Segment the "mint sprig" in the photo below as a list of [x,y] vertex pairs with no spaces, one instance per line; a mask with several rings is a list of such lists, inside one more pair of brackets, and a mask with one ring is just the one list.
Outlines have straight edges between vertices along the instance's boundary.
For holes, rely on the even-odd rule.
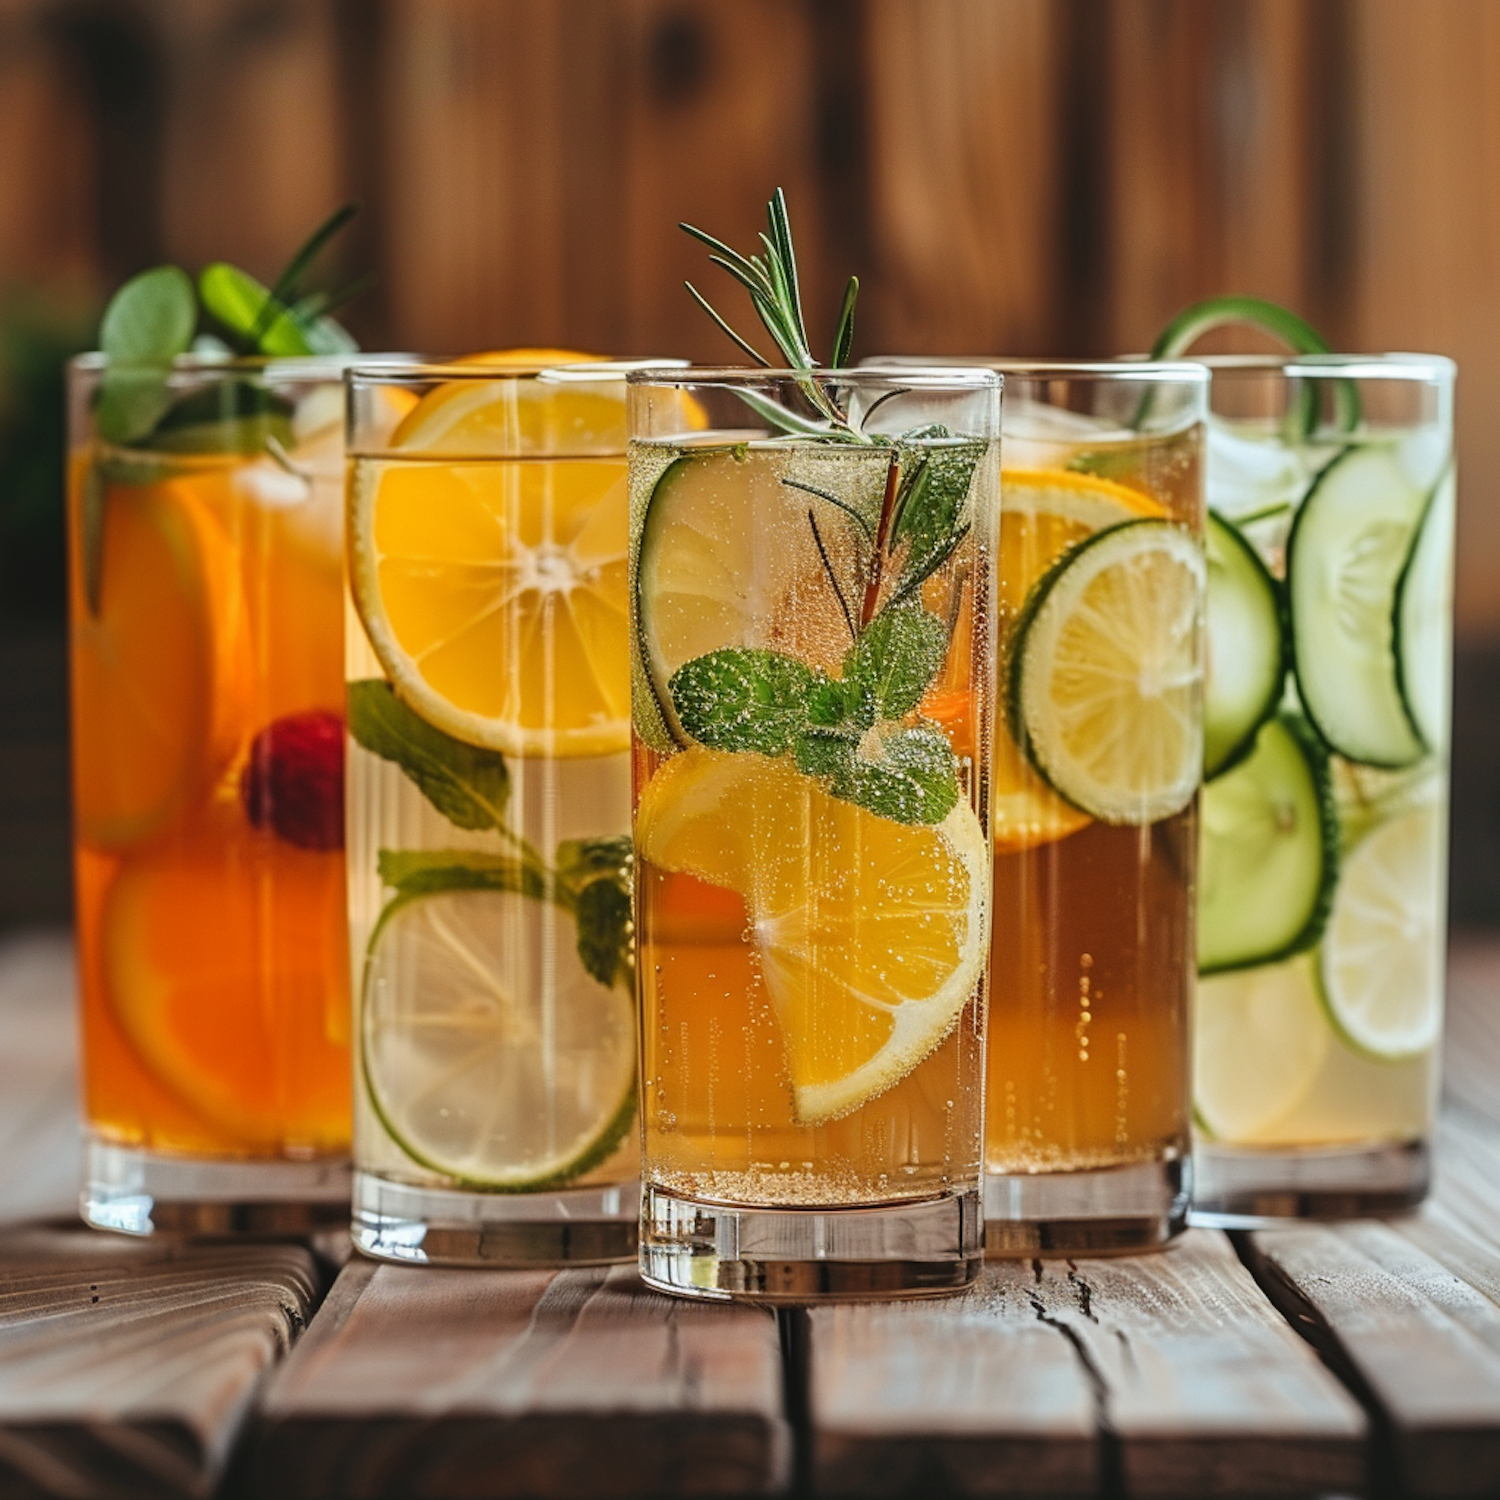
[[794,657],[761,648],[726,648],[686,662],[667,684],[680,722],[687,735],[714,750],[775,756],[790,753],[801,771],[822,781],[831,794],[902,822],[940,823],[957,801],[959,790],[955,757],[946,737],[930,724],[908,722],[947,654],[948,630],[938,618],[919,606],[908,605],[884,612],[846,654],[841,678],[815,671]]
[[498,752],[464,743],[435,728],[405,704],[383,678],[351,681],[347,688],[347,714],[350,734],[363,749],[398,765],[438,811],[457,827],[475,831],[507,831],[505,816],[510,793],[510,778],[504,757]]

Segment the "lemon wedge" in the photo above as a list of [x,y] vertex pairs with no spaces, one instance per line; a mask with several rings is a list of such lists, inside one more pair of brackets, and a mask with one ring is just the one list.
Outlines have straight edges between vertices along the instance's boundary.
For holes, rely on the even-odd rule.
[[937,825],[900,824],[833,797],[787,761],[693,747],[665,763],[644,788],[636,815],[638,856],[662,871],[685,874],[736,893],[745,905],[750,935],[782,1034],[797,1114],[804,1123],[818,1124],[846,1115],[892,1087],[934,1051],[955,1026],[981,975],[987,943],[988,847],[978,819],[963,800]]

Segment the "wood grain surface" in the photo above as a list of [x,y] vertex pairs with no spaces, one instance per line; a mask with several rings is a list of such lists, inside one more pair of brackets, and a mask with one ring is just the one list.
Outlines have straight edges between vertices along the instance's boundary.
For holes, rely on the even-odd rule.
[[276,1245],[191,1247],[135,1242],[97,1234],[81,1228],[13,1230],[0,1238],[0,1495],[119,1499],[127,1497],[206,1496],[216,1492],[266,1369],[285,1352],[310,1315],[319,1285],[312,1257],[304,1248]]
[[1088,1493],[1101,1481],[1125,1485],[1131,1495],[1298,1494],[1358,1485],[1363,1475],[1365,1420],[1358,1406],[1271,1308],[1220,1233],[1194,1231],[1167,1254],[1123,1260],[991,1264],[982,1287],[954,1302],[890,1307],[822,1309],[811,1313],[809,1399],[815,1478],[830,1493],[901,1494],[938,1478],[963,1494]]
[[783,1489],[790,1475],[791,1437],[783,1406],[782,1364],[775,1316],[764,1309],[683,1303],[645,1291],[630,1268],[527,1272],[403,1268],[354,1260],[344,1269],[310,1333],[274,1380],[262,1404],[253,1465],[254,1493],[280,1500],[363,1500],[367,1497],[438,1500],[520,1496],[584,1497],[770,1494]]

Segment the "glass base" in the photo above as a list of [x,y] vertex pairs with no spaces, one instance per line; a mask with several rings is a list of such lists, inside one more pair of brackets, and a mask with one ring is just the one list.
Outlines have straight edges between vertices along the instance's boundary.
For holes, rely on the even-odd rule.
[[984,1192],[986,1254],[993,1257],[1093,1255],[1137,1252],[1161,1247],[1185,1229],[1192,1181],[1191,1163],[1183,1156],[1088,1170],[985,1175]]
[[1425,1141],[1317,1148],[1251,1149],[1199,1143],[1194,1152],[1195,1189],[1190,1221],[1196,1225],[1227,1228],[1251,1228],[1288,1219],[1342,1219],[1401,1212],[1416,1207],[1428,1193],[1431,1174],[1430,1149]]
[[159,1234],[199,1237],[274,1237],[297,1236],[345,1226],[351,1173],[347,1158],[251,1160],[178,1156],[154,1153],[88,1136],[85,1145],[85,1183],[80,1195],[80,1215],[93,1228],[140,1236]]
[[791,1304],[941,1295],[956,1292],[975,1281],[982,1267],[982,1230],[978,1192],[954,1192],[936,1200],[841,1208],[754,1207],[694,1201],[648,1185],[642,1201],[640,1267],[645,1283],[662,1291],[694,1298]]
[[368,1256],[398,1263],[506,1267],[597,1265],[632,1261],[637,1254],[639,1189],[636,1182],[538,1193],[496,1194],[411,1186],[357,1170],[354,1175],[350,1232],[355,1248]]

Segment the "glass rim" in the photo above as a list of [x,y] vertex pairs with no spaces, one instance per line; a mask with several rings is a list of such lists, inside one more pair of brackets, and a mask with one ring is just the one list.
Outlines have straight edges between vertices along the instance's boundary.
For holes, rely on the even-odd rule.
[[[1042,379],[1094,378],[1152,380],[1164,383],[1198,383],[1206,378],[1198,360],[1155,360],[1146,359],[1082,360],[1049,357],[1023,358],[977,355],[945,357],[954,362],[950,368],[989,370],[1001,376]],[[938,367],[934,358],[912,355],[882,355],[863,360],[858,368],[884,368],[904,372]]]
[[[175,356],[167,367],[171,373],[206,375],[216,373],[265,376],[276,378],[338,382],[355,361],[362,360],[374,364],[380,361],[398,362],[411,357],[398,353],[384,355],[361,351],[337,355],[277,356],[248,356],[190,352]],[[67,362],[70,369],[85,373],[99,373],[108,368],[110,361],[102,351],[92,350],[72,356]]]
[[1445,382],[1453,379],[1456,373],[1456,362],[1445,355],[1398,351],[1370,354],[1321,353],[1305,354],[1237,354],[1194,356],[1192,362],[1201,364],[1212,374],[1280,372],[1318,378],[1327,378]]
[[799,382],[810,377],[841,384],[857,384],[898,377],[905,383],[934,388],[977,391],[1000,389],[1003,383],[1000,374],[983,366],[879,366],[862,362],[856,366],[803,370],[770,366],[697,366],[648,368],[630,372],[628,379],[630,385],[660,385],[674,387],[701,385],[735,386],[760,382]]
[[512,365],[493,365],[393,356],[387,361],[372,359],[350,362],[340,371],[350,384],[386,384],[431,381],[451,382],[548,379],[560,383],[596,384],[625,382],[634,370],[685,369],[689,361],[666,357],[651,357],[566,361],[541,361]]

